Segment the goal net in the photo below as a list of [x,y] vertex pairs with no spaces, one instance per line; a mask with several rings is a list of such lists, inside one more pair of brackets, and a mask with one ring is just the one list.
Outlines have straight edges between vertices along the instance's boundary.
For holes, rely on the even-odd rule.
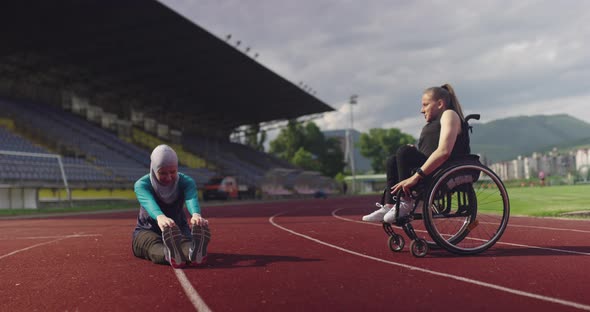
[[67,193],[67,199],[71,204],[71,193],[68,182],[61,155],[56,154],[36,153],[4,150],[0,150],[0,164],[2,180],[15,182],[36,183],[40,184],[50,182],[56,183],[56,179],[62,183]]

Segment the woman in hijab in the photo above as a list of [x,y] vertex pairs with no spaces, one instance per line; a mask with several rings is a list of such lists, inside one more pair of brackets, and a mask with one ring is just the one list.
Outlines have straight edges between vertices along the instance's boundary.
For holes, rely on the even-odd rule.
[[[166,145],[159,145],[153,151],[151,155],[150,173],[139,179],[134,186],[136,196],[141,206],[133,236],[132,245],[133,252],[136,257],[147,259],[160,264],[169,264],[176,268],[188,265],[197,265],[205,263],[207,247],[211,235],[208,226],[208,221],[202,217],[197,196],[196,184],[192,178],[178,171],[178,159],[174,150]],[[183,207],[185,203],[191,217],[189,225]]]

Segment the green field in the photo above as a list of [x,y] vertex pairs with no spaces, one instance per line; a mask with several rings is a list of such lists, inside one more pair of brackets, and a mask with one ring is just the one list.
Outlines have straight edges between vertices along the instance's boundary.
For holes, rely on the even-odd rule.
[[28,209],[0,209],[0,217],[7,216],[23,216],[44,215],[49,214],[72,213],[79,213],[99,211],[108,211],[137,208],[137,204],[129,202],[114,202],[77,205],[69,206],[67,202],[63,202],[63,206],[54,208]]
[[559,216],[564,213],[578,211],[590,211],[590,185],[573,185],[575,186],[527,187],[514,187],[508,188],[508,193],[510,200],[512,215],[543,216]]
[[[527,216],[548,217],[561,216],[563,213],[581,211],[590,211],[590,185],[574,185],[576,186],[516,187],[509,187],[508,191],[511,207],[511,215],[522,215]],[[28,209],[0,209],[0,216],[29,215],[52,213],[85,212],[93,211],[108,210],[129,209],[136,208],[137,204],[132,201],[123,201],[119,200],[108,203],[88,205],[78,205],[70,208],[65,202],[64,207],[54,208],[47,208],[34,210]]]

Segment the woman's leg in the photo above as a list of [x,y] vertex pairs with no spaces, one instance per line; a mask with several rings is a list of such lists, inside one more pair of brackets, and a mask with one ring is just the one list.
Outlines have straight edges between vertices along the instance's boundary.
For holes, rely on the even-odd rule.
[[147,230],[142,230],[137,233],[132,242],[132,247],[134,255],[137,257],[149,260],[154,263],[163,264],[168,264],[165,258],[164,244],[160,235],[154,232]]
[[397,163],[397,159],[396,155],[392,155],[387,159],[386,166],[386,172],[387,188],[384,193],[385,199],[384,204],[395,204],[395,199],[394,201],[393,196],[391,193],[391,188],[399,182],[399,176]]
[[[398,182],[408,178],[413,174],[414,170],[420,166],[426,161],[427,157],[422,153],[413,145],[406,145],[399,148],[396,154],[396,159],[397,163],[396,165],[398,172]],[[383,221],[387,223],[395,223],[397,218],[407,216],[412,210],[414,206],[414,203],[412,199],[408,197],[400,197],[399,212],[396,211],[396,209],[392,209],[383,217]]]
[[396,154],[397,158],[397,163],[398,175],[399,181],[409,178],[413,174],[416,169],[426,162],[427,157],[414,146],[412,145],[406,145],[399,148]]
[[[138,233],[133,240],[132,245],[133,252],[136,257],[146,259],[158,264],[170,264],[165,258],[165,246],[161,236],[154,232],[147,230],[143,230],[138,232]],[[187,259],[189,259],[190,249],[192,245],[192,239],[187,237],[182,237],[181,242],[181,251]]]
[[373,222],[381,222],[386,213],[394,207],[395,201],[391,192],[391,187],[397,183],[398,179],[398,174],[396,156],[394,155],[388,158],[386,164],[386,180],[387,187],[384,191],[380,203],[381,207],[369,214],[362,217],[362,221]]

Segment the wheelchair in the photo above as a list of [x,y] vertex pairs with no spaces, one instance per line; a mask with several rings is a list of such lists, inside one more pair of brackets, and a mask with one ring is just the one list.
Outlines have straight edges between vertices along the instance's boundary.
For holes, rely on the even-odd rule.
[[[480,253],[491,247],[500,239],[508,224],[510,209],[508,194],[502,181],[493,171],[481,163],[478,155],[466,155],[459,158],[448,161],[414,187],[410,195],[414,200],[414,204],[409,214],[400,217],[400,200],[396,201],[396,220],[394,224],[383,222],[383,228],[388,237],[388,246],[394,253],[403,250],[405,243],[404,237],[395,232],[392,225],[400,226],[406,234],[411,239],[410,250],[414,257],[424,257],[430,249],[442,248],[452,253],[462,255],[471,255]],[[412,224],[412,220],[423,220],[424,234],[418,235]],[[465,117],[465,130],[473,131],[467,122],[471,119],[479,120],[480,115],[474,114]],[[385,189],[381,201],[383,206],[386,192],[391,190]],[[401,191],[397,195],[398,200],[402,194]]]

